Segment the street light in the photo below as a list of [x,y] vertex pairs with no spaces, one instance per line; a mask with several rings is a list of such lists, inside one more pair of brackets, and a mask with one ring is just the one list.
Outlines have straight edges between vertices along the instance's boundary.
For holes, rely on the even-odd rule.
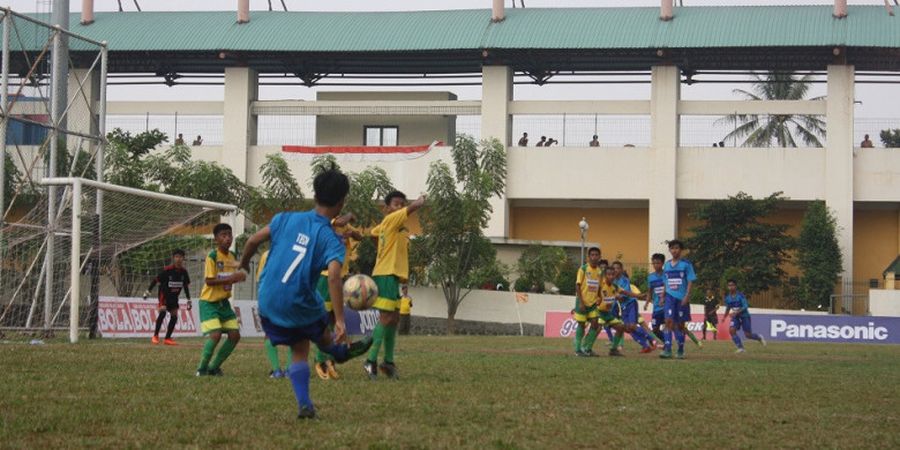
[[578,225],[580,229],[581,235],[581,264],[583,265],[585,262],[585,242],[586,234],[589,228],[589,224],[583,216]]

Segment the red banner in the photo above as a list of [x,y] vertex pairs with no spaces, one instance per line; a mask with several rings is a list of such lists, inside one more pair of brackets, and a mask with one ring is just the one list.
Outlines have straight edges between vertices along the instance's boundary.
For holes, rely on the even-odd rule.
[[[573,337],[577,323],[570,312],[556,311],[549,311],[545,313],[545,324],[544,337],[553,338],[566,338]],[[702,332],[704,319],[703,314],[692,314],[691,320],[688,324],[688,329],[696,334]],[[716,339],[730,339],[727,323],[717,327]],[[650,313],[644,313],[643,316],[649,325],[652,319]],[[600,338],[605,339],[606,337],[605,333],[600,333]]]
[[[100,297],[98,316],[100,332],[105,337],[148,337],[152,336],[158,314],[157,299],[145,300],[137,298],[122,298]],[[186,303],[181,303],[174,336],[198,336],[198,329],[194,314],[186,309]],[[163,331],[168,325],[168,316],[163,324]]]

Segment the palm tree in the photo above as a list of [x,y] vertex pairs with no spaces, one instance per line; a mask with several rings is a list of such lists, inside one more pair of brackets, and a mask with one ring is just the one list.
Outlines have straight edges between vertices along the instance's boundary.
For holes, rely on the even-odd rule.
[[[825,122],[816,116],[808,115],[777,115],[732,114],[716,122],[716,124],[727,123],[734,129],[726,135],[723,141],[744,139],[740,145],[744,147],[770,147],[774,144],[778,147],[798,147],[795,139],[799,138],[806,146],[823,147],[821,139],[826,136]],[[797,75],[787,72],[770,72],[765,75],[754,74],[752,92],[737,88],[733,92],[753,101],[766,100],[804,100],[810,86],[811,75]],[[825,97],[816,97],[811,100],[820,100]]]

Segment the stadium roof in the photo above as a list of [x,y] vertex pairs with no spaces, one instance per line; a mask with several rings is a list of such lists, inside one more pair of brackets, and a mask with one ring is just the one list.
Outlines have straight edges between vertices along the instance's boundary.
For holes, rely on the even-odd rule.
[[237,25],[234,11],[202,12],[99,12],[93,25],[80,25],[78,13],[71,16],[71,31],[96,40],[108,41],[111,54],[110,72],[221,72],[226,66],[245,65],[270,73],[475,73],[485,64],[507,64],[524,71],[593,70],[644,70],[655,64],[672,63],[686,69],[752,69],[819,70],[835,60],[834,48],[842,48],[840,58],[862,70],[900,70],[900,17],[889,17],[882,6],[850,6],[847,19],[833,19],[831,6],[676,7],[674,21],[660,22],[658,8],[545,8],[507,9],[504,22],[490,23],[490,10],[464,10],[400,12],[252,12],[249,24]]

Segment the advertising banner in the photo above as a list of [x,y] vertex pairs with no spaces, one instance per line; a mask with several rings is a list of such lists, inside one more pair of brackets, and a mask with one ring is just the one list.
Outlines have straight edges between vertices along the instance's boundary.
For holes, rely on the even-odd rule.
[[[100,297],[99,310],[99,328],[103,337],[116,338],[131,338],[140,337],[149,338],[153,333],[158,312],[156,297],[146,300],[128,297]],[[236,314],[242,337],[264,337],[259,318],[257,302],[246,300],[232,300],[231,302]],[[345,322],[348,335],[367,335],[372,333],[379,319],[377,310],[357,311],[344,307]],[[200,337],[198,300],[193,301],[193,310],[186,310],[186,300],[180,302],[179,317],[173,337]],[[161,329],[162,335],[168,325],[168,316]]]

